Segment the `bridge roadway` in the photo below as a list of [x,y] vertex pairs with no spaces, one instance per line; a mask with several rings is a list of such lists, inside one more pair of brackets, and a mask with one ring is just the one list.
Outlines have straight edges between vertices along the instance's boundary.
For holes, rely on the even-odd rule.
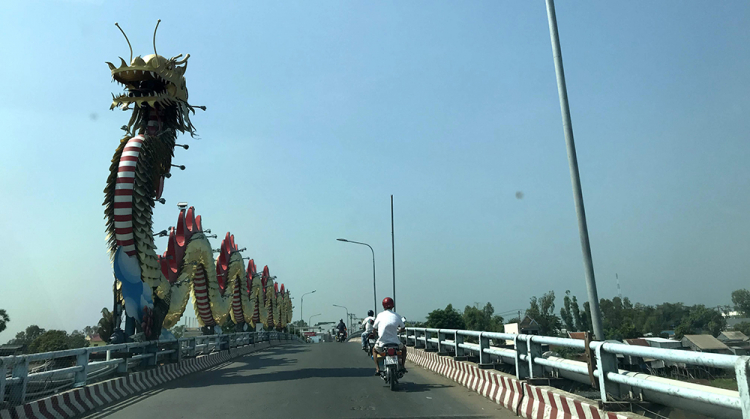
[[178,418],[295,418],[482,418],[486,417],[517,418],[515,414],[452,381],[408,362],[409,373],[401,380],[399,392],[391,392],[381,379],[373,375],[375,369],[371,359],[361,351],[359,342],[333,343],[293,344],[273,347],[234,359],[224,364],[171,381],[160,387],[125,399],[90,413],[85,418],[139,418],[157,417],[161,419]]

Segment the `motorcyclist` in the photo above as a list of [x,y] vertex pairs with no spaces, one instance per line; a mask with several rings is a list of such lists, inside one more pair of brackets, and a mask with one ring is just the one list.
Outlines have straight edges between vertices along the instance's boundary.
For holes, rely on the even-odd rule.
[[343,321],[343,319],[340,319],[340,321],[338,325],[337,326],[338,334],[343,334],[345,339],[347,330],[346,324]]
[[366,351],[366,347],[368,336],[372,333],[373,329],[372,325],[375,319],[373,310],[369,310],[366,317],[362,323],[362,327],[365,331],[361,334],[362,344],[362,349]]
[[376,354],[384,352],[383,346],[389,344],[398,344],[401,352],[401,356],[399,360],[400,371],[407,372],[405,368],[406,352],[406,346],[399,340],[398,333],[406,329],[402,317],[393,310],[395,306],[393,299],[387,296],[382,302],[384,310],[376,318],[372,328],[378,332],[378,338],[373,349],[373,359],[376,365],[376,375],[380,375],[380,368]]

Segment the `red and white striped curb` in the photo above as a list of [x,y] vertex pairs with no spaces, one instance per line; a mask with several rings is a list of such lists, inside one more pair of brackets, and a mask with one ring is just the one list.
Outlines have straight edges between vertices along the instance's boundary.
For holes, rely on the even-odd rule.
[[0,410],[0,419],[21,419],[32,418],[36,419],[65,418],[71,418],[129,396],[178,378],[225,362],[235,357],[269,347],[270,343],[264,342],[255,345],[232,349],[231,353],[224,351],[194,358],[186,359],[177,364],[169,364],[161,365],[155,368],[83,387],[35,401],[10,409]]
[[449,378],[516,413],[523,418],[530,419],[631,419],[643,417],[637,415],[600,411],[596,402],[554,388],[534,386],[522,382],[511,376],[497,371],[480,369],[474,364],[455,360],[451,357],[441,356],[436,353],[410,347],[407,352],[407,359],[432,371]]
[[595,402],[569,393],[547,387],[535,386],[524,384],[524,391],[525,395],[519,413],[523,418],[532,419],[570,419],[574,418],[597,419],[624,419],[638,417],[633,415],[601,411]]
[[426,368],[453,380],[516,413],[523,396],[522,383],[516,379],[505,374],[492,370],[485,370],[467,362],[456,361],[452,358],[425,351],[419,349],[409,348],[407,352],[407,359]]

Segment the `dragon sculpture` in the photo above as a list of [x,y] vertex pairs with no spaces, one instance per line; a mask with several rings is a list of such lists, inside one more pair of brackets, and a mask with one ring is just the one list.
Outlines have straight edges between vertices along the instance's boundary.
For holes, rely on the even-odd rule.
[[185,76],[189,54],[166,58],[156,53],[156,24],[154,35],[154,54],[133,58],[132,47],[123,30],[116,24],[125,37],[131,52],[130,63],[121,58],[119,67],[107,61],[113,81],[123,86],[125,92],[112,96],[111,109],[133,110],[128,124],[122,127],[126,133],[114,154],[106,187],[104,204],[109,249],[115,274],[115,318],[119,319],[124,309],[126,323],[124,332],[117,327],[112,339],[115,343],[133,338],[147,340],[170,338],[168,329],[177,324],[185,310],[189,299],[193,301],[196,318],[206,333],[221,333],[221,326],[232,323],[244,331],[245,323],[253,329],[257,323],[270,328],[282,329],[291,321],[292,307],[288,291],[283,286],[279,289],[266,266],[259,275],[252,258],[246,267],[233,235],[228,232],[223,239],[216,259],[201,219],[193,207],[181,206],[176,227],[170,228],[167,249],[161,256],[157,254],[153,235],[152,215],[156,202],[166,202],[161,197],[165,180],[171,177],[171,167],[181,167],[172,164],[175,146],[189,147],[175,143],[178,132],[194,136],[195,130],[190,118],[198,107],[189,104]]

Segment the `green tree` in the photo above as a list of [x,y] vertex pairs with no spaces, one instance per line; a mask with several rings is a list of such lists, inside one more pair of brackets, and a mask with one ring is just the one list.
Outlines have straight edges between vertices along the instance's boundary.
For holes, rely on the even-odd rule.
[[8,343],[19,345],[25,345],[28,347],[33,341],[44,333],[45,333],[45,329],[41,328],[36,325],[30,325],[23,331],[16,334],[15,338]]
[[732,301],[736,310],[742,313],[743,317],[747,317],[750,316],[750,290],[744,289],[734,290],[731,295]]
[[30,353],[34,353],[54,351],[69,349],[68,333],[61,330],[51,330],[43,333],[32,341],[28,348]]
[[580,309],[578,301],[576,296],[572,296],[571,305],[571,310],[576,330],[579,331],[589,330],[585,328],[586,322],[583,318],[583,314]]
[[572,301],[569,290],[566,290],[564,300],[564,307],[560,309],[560,316],[564,324],[567,331],[572,332],[577,331],[576,323],[573,312]]
[[494,308],[491,303],[488,302],[484,307],[480,308],[478,304],[474,306],[466,306],[462,316],[464,321],[465,327],[469,330],[481,331],[500,332],[504,331],[503,322],[503,318],[498,315],[494,315]]
[[5,309],[0,309],[0,332],[4,331],[7,327],[7,323],[9,323],[10,319]]
[[96,328],[96,333],[98,333],[101,339],[106,342],[109,343],[112,335],[114,331],[113,324],[113,315],[106,307],[101,310],[102,317],[99,321]]
[[426,327],[432,328],[453,329],[465,329],[465,324],[461,313],[452,308],[452,304],[448,304],[444,310],[440,309],[434,310],[427,315]]
[[689,334],[708,333],[716,337],[726,328],[726,319],[716,310],[707,308],[703,305],[696,305],[691,308],[687,317],[685,317],[675,330],[675,337],[681,339],[684,335]]
[[87,326],[83,328],[83,331],[82,331],[85,336],[90,336],[96,333],[96,327],[88,326]]
[[562,324],[560,317],[555,314],[555,303],[554,305],[555,296],[554,291],[550,291],[544,294],[541,298],[533,297],[530,300],[530,307],[525,314],[537,322],[540,327],[540,334],[549,336],[557,334]]
[[589,302],[585,301],[583,304],[583,314],[580,318],[581,324],[579,328],[578,326],[579,331],[589,331],[589,332],[593,331],[591,310]]
[[67,336],[67,344],[68,348],[72,349],[84,347],[88,347],[89,343],[86,339],[86,335],[82,332],[75,329],[71,334]]
[[746,336],[750,336],[750,322],[742,322],[737,324],[733,327],[735,331],[739,331],[746,335]]

